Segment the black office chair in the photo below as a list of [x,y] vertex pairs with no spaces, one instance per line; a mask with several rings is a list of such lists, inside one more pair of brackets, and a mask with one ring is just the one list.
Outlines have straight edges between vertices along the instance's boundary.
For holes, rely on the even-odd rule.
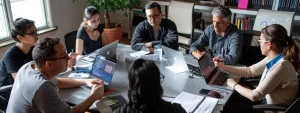
[[10,95],[12,88],[13,85],[5,85],[7,86],[2,86],[0,89],[0,111],[1,109],[0,113],[1,113],[6,110],[8,103]]
[[76,39],[77,31],[78,30],[74,31],[73,31],[69,33],[64,36],[66,48],[68,53],[73,52],[71,51],[75,52]]

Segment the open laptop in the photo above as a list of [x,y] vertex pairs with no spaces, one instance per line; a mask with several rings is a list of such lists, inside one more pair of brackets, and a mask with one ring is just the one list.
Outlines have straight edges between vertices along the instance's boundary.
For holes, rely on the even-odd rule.
[[[91,77],[94,78],[100,79],[104,81],[105,86],[104,87],[105,91],[107,91],[108,87],[112,80],[113,76],[116,66],[116,61],[109,58],[103,57],[105,56],[97,55],[95,58],[94,62],[92,66],[92,70],[90,74]],[[81,87],[88,90],[92,89],[86,85],[85,85]]]
[[187,65],[185,61],[185,59],[182,53],[178,51],[172,49],[165,46],[162,46],[162,49],[164,53],[166,60],[167,58],[168,66],[166,68],[174,72],[175,73],[179,73],[183,72],[188,71],[188,69]]
[[217,67],[215,67],[214,63],[211,61],[213,61],[211,55],[208,53],[207,53],[203,55],[198,61],[202,75],[203,75],[205,80],[208,85],[223,86],[224,84],[226,85],[225,83],[228,77],[229,77],[229,73],[226,73],[222,71],[222,70]]
[[86,61],[92,62],[95,58],[95,56],[100,55],[106,57],[106,58],[115,59],[117,49],[119,40],[117,40],[109,44],[94,51],[94,52],[84,56],[80,59],[82,59]]

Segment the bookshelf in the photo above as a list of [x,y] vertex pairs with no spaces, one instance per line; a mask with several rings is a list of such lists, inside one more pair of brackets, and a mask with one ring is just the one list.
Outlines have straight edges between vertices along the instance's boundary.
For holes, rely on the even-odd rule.
[[[250,8],[254,6],[250,5],[252,1],[261,1],[259,0],[249,0],[248,7],[249,5],[248,9],[240,9],[236,7],[238,6],[229,6],[225,5],[225,0],[214,0],[216,1],[220,4],[229,7],[232,12],[232,16],[231,19],[233,24],[235,24],[236,17],[237,18],[242,18],[246,17],[255,18],[258,13],[259,8],[252,8]],[[213,6],[202,5],[198,3],[198,0],[194,0],[196,2],[194,7],[195,11],[200,11],[200,12],[204,11],[209,12],[207,11],[212,11],[216,6],[217,5]],[[269,4],[268,8],[271,10],[275,10],[277,11],[279,9],[278,6],[280,4],[280,0],[273,0],[272,3],[268,3]],[[163,6],[167,6],[170,4],[169,0],[163,0],[165,1],[159,0],[150,0],[156,2],[162,5]],[[300,22],[300,14],[296,14],[294,18],[294,21]],[[300,28],[300,26],[295,24],[296,27],[294,27],[293,35],[295,35],[297,34],[295,30],[295,29]],[[178,1],[184,1],[193,2],[193,0],[177,0]],[[260,0],[263,1],[267,1],[269,0]],[[288,1],[294,1],[292,0],[285,0]],[[300,4],[300,0],[298,0],[299,4]],[[299,6],[299,10],[300,12],[300,8]],[[270,2],[270,0],[268,1]],[[271,4],[271,6],[269,5]],[[288,10],[287,12],[289,12]]]

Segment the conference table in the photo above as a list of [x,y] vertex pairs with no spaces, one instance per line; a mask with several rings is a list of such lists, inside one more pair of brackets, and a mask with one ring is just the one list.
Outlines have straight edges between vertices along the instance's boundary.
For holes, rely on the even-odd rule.
[[[219,100],[218,104],[214,107],[213,113],[219,113],[234,91],[222,88],[219,88],[207,85],[203,77],[191,77],[189,71],[178,73],[177,74],[165,68],[167,64],[165,60],[161,60],[159,61],[154,61],[159,68],[161,72],[165,77],[162,83],[163,91],[163,97],[174,97],[178,96],[182,92],[186,92],[194,94],[200,95],[199,92],[202,88],[215,90],[221,94],[221,98]],[[107,93],[105,96],[106,97],[122,95],[128,103],[128,98],[127,94],[128,88],[128,71],[132,63],[136,58],[131,57],[129,53],[137,52],[131,49],[130,45],[118,44],[118,49],[122,49],[122,50],[126,51],[126,58],[125,62],[118,62],[111,82],[109,86],[113,91]],[[72,103],[80,103],[90,95],[90,92],[81,87],[76,88],[64,89],[59,90],[59,95],[60,93],[61,98],[68,102],[69,101]],[[99,106],[101,106],[101,101],[96,101],[91,107],[90,109],[100,109]],[[56,77],[66,77],[73,72],[69,70]],[[233,77],[239,80],[239,77],[235,76]],[[184,57],[187,58],[189,57]]]

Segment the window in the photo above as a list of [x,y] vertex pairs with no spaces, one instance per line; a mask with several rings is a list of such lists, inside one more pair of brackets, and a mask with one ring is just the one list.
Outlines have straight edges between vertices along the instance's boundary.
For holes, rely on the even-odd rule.
[[8,15],[4,12],[6,12],[5,9],[3,2],[3,0],[0,0],[0,39],[2,39],[9,36],[8,23],[6,16],[7,17],[6,15]]
[[[10,23],[11,22],[12,22],[16,19],[21,17],[24,18],[29,19],[34,21],[36,26],[39,30],[43,29],[48,28],[46,17],[46,14],[44,4],[44,0],[0,0],[0,41],[2,41],[6,39],[9,39],[10,35],[10,24],[8,24],[8,19]],[[7,4],[11,7],[9,7],[4,4]]]

